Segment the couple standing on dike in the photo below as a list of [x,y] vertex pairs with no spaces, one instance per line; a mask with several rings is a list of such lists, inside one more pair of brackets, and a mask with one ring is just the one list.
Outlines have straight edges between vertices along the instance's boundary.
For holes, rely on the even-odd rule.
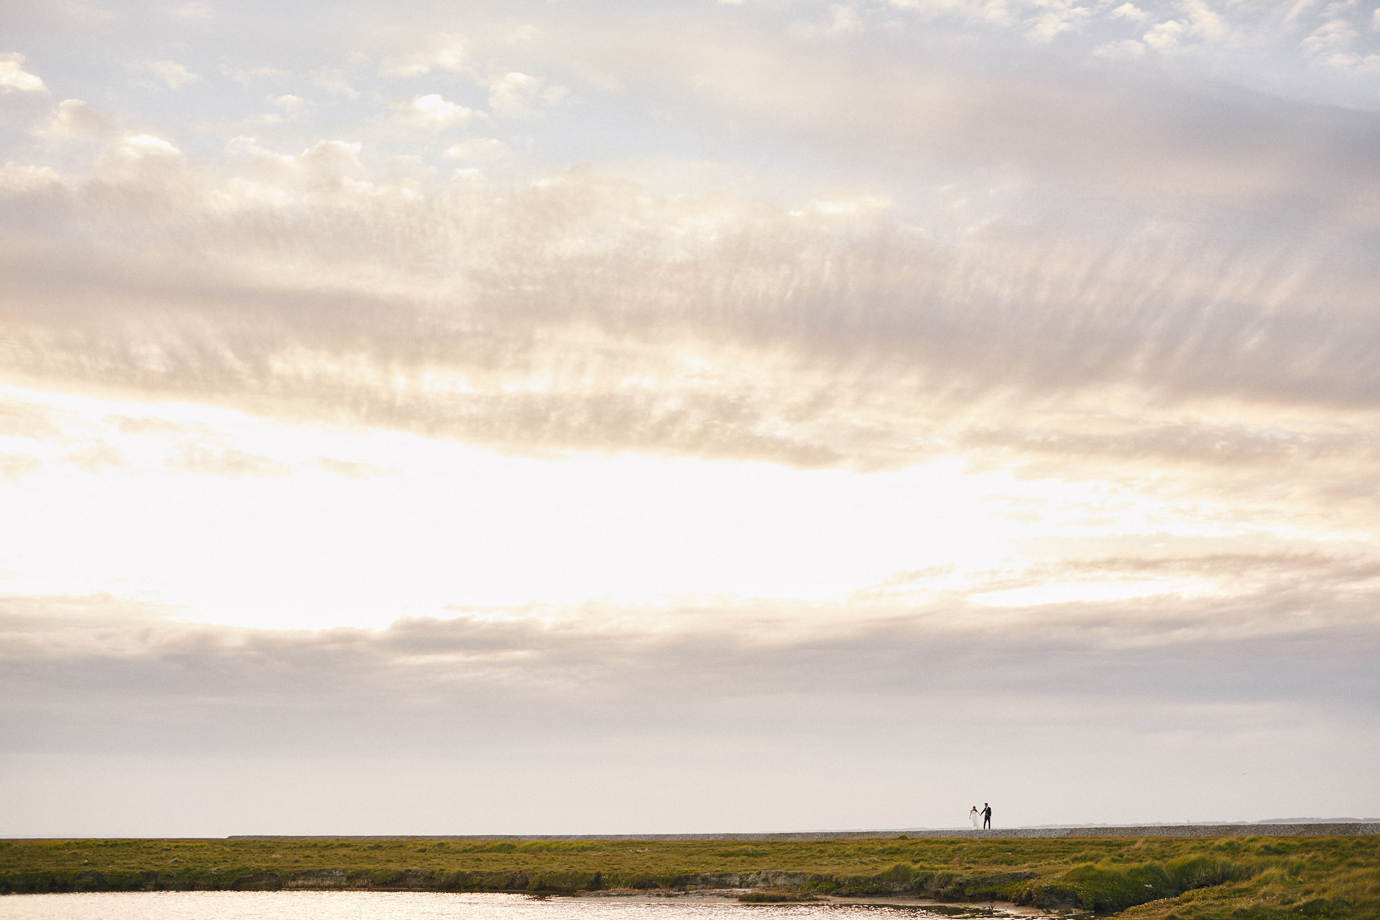
[[974,829],[990,829],[992,810],[989,803],[984,803],[984,809],[978,810],[974,805],[970,811],[970,819]]

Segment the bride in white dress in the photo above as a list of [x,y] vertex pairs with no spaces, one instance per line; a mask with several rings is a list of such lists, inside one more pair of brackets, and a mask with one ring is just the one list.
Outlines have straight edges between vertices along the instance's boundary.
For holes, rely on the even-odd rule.
[[970,811],[970,819],[974,829],[981,829],[981,813],[974,805]]

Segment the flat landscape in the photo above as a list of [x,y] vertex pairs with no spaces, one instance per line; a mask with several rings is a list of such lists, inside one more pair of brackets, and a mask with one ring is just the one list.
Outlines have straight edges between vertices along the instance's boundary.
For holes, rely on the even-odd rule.
[[0,893],[225,889],[316,889],[504,891],[545,895],[676,894],[710,891],[750,903],[785,902],[840,897],[899,902],[920,899],[973,907],[1002,901],[1055,913],[1115,915],[1141,920],[1274,920],[1278,918],[1380,918],[1380,836],[1373,834],[1293,835],[1147,836],[840,837],[831,839],[719,838],[516,839],[467,837],[6,840],[0,842]]

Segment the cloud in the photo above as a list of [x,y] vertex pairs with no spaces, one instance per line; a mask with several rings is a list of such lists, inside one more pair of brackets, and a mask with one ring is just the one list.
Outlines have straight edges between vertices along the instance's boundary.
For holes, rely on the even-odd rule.
[[119,152],[126,157],[138,160],[148,158],[171,158],[180,156],[180,150],[172,144],[167,141],[152,135],[144,134],[132,135],[125,135],[119,146]]
[[165,14],[174,20],[195,25],[206,25],[216,20],[216,10],[212,4],[203,0],[191,0],[193,1],[165,7]]
[[1063,33],[1074,29],[1091,16],[1091,12],[1075,3],[1065,2],[1043,4],[1043,10],[1026,34],[1035,42],[1046,43]]
[[[10,773],[26,758],[147,758],[154,776],[165,758],[208,764],[227,758],[282,764],[310,762],[322,776],[348,775],[380,750],[398,758],[409,786],[420,764],[510,789],[516,763],[537,790],[576,771],[582,794],[489,815],[457,806],[428,781],[428,808],[446,810],[457,833],[543,825],[547,832],[632,830],[636,815],[608,811],[608,801],[654,801],[667,782],[694,801],[700,818],[674,812],[642,830],[743,830],[743,812],[770,827],[846,827],[850,813],[868,826],[958,824],[947,812],[974,786],[998,790],[1013,824],[1085,819],[1090,788],[1103,797],[1133,781],[1140,793],[1135,809],[1212,809],[1243,818],[1278,804],[1282,787],[1322,810],[1346,807],[1328,788],[1344,790],[1352,808],[1375,809],[1355,798],[1374,750],[1356,742],[1356,727],[1373,719],[1380,634],[1370,613],[1344,627],[1316,628],[1285,603],[1263,597],[1215,608],[1110,604],[1030,630],[941,610],[891,610],[891,616],[831,619],[828,626],[802,629],[795,611],[736,608],[719,622],[700,611],[673,628],[638,628],[647,610],[584,610],[578,621],[466,617],[401,621],[385,631],[260,632],[160,621],[157,611],[111,611],[99,598],[6,598],[0,625],[0,719]],[[790,812],[763,806],[783,782],[824,790],[868,776],[867,791],[840,805],[834,796],[791,797]],[[276,818],[255,813],[255,825],[300,832],[329,820],[312,799],[300,799]],[[1299,773],[1285,740],[1337,743],[1338,755]],[[909,820],[895,817],[897,788],[912,788],[917,771],[928,778]],[[688,759],[716,796],[691,790],[673,766]],[[244,822],[245,800],[194,814],[223,828],[231,806]],[[976,739],[990,739],[1000,750],[968,758],[955,751]],[[992,757],[1021,757],[1015,775],[1037,774],[1028,790]],[[387,802],[415,823],[411,803],[389,786]],[[368,815],[375,797],[366,791],[351,798]],[[1262,620],[1289,624],[1275,633],[1251,628]],[[1137,632],[1156,640],[1150,645],[1119,640]],[[1252,780],[1241,782],[1242,758],[1251,763]],[[1145,758],[1147,748],[1186,756]],[[839,744],[848,737],[868,737],[868,745]],[[329,806],[341,822],[340,799]]]
[[18,437],[36,439],[60,438],[62,432],[62,420],[60,415],[50,407],[9,397],[0,397],[0,437]]
[[311,83],[333,94],[343,95],[353,99],[359,97],[360,93],[353,88],[345,71],[338,69],[323,68],[313,71],[310,75]]
[[108,138],[117,133],[117,126],[113,121],[80,99],[68,99],[60,102],[49,124],[41,132],[49,137],[62,138],[92,138],[97,139]]
[[316,457],[316,463],[320,469],[331,474],[348,478],[359,479],[366,479],[397,474],[398,470],[386,468],[370,464],[353,461],[346,461],[325,457]]
[[[1220,86],[1190,93],[1111,69],[1094,82],[1057,66],[979,66],[961,56],[941,67],[881,54],[859,61],[844,50],[761,47],[741,38],[680,51],[656,45],[657,104],[679,119],[752,123],[758,142],[846,160],[887,190],[735,186],[694,193],[614,179],[612,167],[450,181],[382,167],[391,138],[303,141],[290,155],[244,139],[225,163],[180,154],[171,139],[139,134],[111,137],[103,160],[89,167],[6,166],[3,281],[4,365],[13,378],[160,399],[193,399],[283,419],[323,418],[444,437],[537,457],[580,451],[761,460],[804,467],[898,468],[956,451],[977,468],[1010,467],[1033,477],[1114,479],[1162,495],[1270,499],[1280,514],[1306,514],[1350,496],[1337,513],[1366,528],[1376,502],[1366,483],[1380,380],[1369,357],[1376,335],[1362,305],[1375,285],[1376,120],[1368,112],[1277,100]],[[473,127],[481,113],[431,92],[391,114],[423,124]],[[501,154],[514,138],[502,133],[435,145],[465,160]],[[619,74],[630,87],[654,84],[636,54]],[[524,100],[545,91],[536,79],[511,82]],[[91,110],[64,102],[58,113],[75,124]],[[878,105],[853,104],[865,90]]]
[[[392,690],[376,700],[391,711],[422,707],[411,722],[419,728],[431,712],[456,706],[452,719],[502,722],[517,708],[558,706],[558,711],[523,716],[559,723],[565,709],[585,709],[585,724],[614,730],[646,709],[689,724],[712,724],[725,705],[743,706],[750,700],[792,719],[807,719],[809,712],[841,718],[852,701],[871,696],[952,698],[990,687],[955,719],[988,705],[988,698],[1042,685],[1051,696],[1108,697],[1136,706],[1145,687],[1171,687],[1160,700],[1235,703],[1296,699],[1368,709],[1367,697],[1354,691],[1375,681],[1362,662],[1378,638],[1362,597],[1340,605],[1360,617],[1338,633],[1335,618],[1299,621],[1290,611],[1298,599],[1285,597],[1248,612],[1260,597],[1205,608],[1172,603],[1080,605],[1066,621],[1054,607],[1037,630],[1011,634],[998,619],[946,615],[940,610],[895,610],[880,619],[828,619],[813,629],[777,619],[784,611],[737,609],[717,626],[713,618],[650,631],[635,627],[640,617],[606,619],[586,608],[578,622],[493,619],[405,620],[384,631],[335,630],[313,633],[273,633],[175,623],[91,624],[69,615],[58,630],[51,618],[6,620],[8,662],[43,664],[56,691],[68,667],[105,670],[116,693],[153,694],[147,702],[208,699],[257,712],[260,693],[312,709],[325,704],[343,717],[387,683]],[[1303,670],[1290,676],[1258,670],[1270,659],[1294,661]],[[1308,674],[1331,656],[1337,665],[1336,682],[1311,680]],[[1059,678],[1059,662],[1081,660],[1085,667],[1077,679]],[[1079,706],[1061,706],[1048,718],[1078,720]],[[496,697],[507,702],[485,715],[477,707]],[[177,676],[172,684],[150,679],[160,671]],[[88,736],[74,732],[67,744],[89,744]],[[314,734],[326,744],[333,733],[324,725]],[[1261,622],[1277,621],[1283,630],[1258,630]],[[1191,681],[1187,687],[1166,679],[1171,672]],[[557,696],[574,691],[579,695],[560,707]],[[972,672],[973,663],[984,659],[988,668]],[[1215,659],[1221,670],[1198,670]],[[428,744],[422,732],[407,743]],[[1153,642],[1124,641],[1139,634]]]
[[1313,3],[1298,3],[1286,16],[1253,16],[1237,6],[1208,4],[1199,0],[1164,0],[1138,5],[1131,3],[1086,5],[1066,0],[891,0],[890,7],[929,20],[939,20],[953,32],[964,33],[979,25],[986,34],[974,32],[971,38],[992,42],[991,29],[1019,30],[1036,44],[1047,44],[1058,36],[1070,57],[1088,53],[1106,58],[1110,49],[1127,49],[1134,38],[1124,34],[1125,22],[1137,27],[1156,20],[1166,27],[1157,32],[1158,50],[1172,48],[1176,22],[1194,42],[1195,54],[1211,53],[1214,71],[1219,75],[1241,63],[1228,48],[1243,42],[1283,52],[1295,38],[1290,27],[1281,28],[1281,17],[1286,24],[1306,16]]
[[1177,45],[1185,30],[1184,24],[1177,20],[1169,20],[1157,24],[1148,30],[1143,39],[1145,44],[1161,52],[1168,51]]
[[40,78],[23,70],[22,65],[25,59],[24,55],[13,53],[0,55],[0,93],[23,92],[37,92],[44,91],[46,87]]
[[791,34],[800,37],[809,38],[817,36],[828,36],[859,32],[865,28],[856,4],[830,4],[827,17],[823,22],[802,21],[791,24]]
[[509,72],[491,78],[489,85],[489,105],[495,115],[506,117],[532,117],[540,107],[558,104],[566,97],[567,89],[561,86],[548,86],[543,88],[543,80],[520,72]]
[[386,58],[381,65],[380,72],[384,77],[413,77],[426,75],[438,71],[464,72],[468,69],[467,42],[464,36],[447,33],[432,33],[416,40],[415,47],[398,55]]
[[1231,31],[1223,17],[1201,0],[1182,0],[1182,8],[1189,18],[1191,34],[1209,41],[1217,41],[1227,36]]
[[290,94],[268,97],[267,101],[283,110],[284,115],[290,119],[298,119],[306,112],[309,106],[306,100],[299,96]]
[[263,66],[245,69],[226,67],[222,66],[222,71],[226,76],[243,86],[248,87],[258,80],[265,80],[282,81],[292,76],[291,71],[285,69],[268,66]]
[[108,470],[126,470],[129,465],[119,450],[103,441],[98,442],[68,453],[63,457],[64,461],[87,472],[98,473]]
[[1094,56],[1113,58],[1136,58],[1143,57],[1145,50],[1145,46],[1142,42],[1135,40],[1125,40],[1119,42],[1109,43],[1094,50]]
[[19,454],[0,452],[0,476],[12,482],[17,480],[40,469],[42,465],[42,461],[35,457]]
[[317,178],[325,177],[363,175],[366,169],[358,158],[362,145],[340,141],[321,141],[294,158],[293,162],[304,169],[308,175]]
[[201,79],[199,75],[189,72],[184,65],[170,60],[143,61],[134,66],[138,69],[152,74],[160,79],[171,89],[175,90],[189,83]]
[[1320,26],[1311,34],[1302,41],[1303,47],[1311,53],[1317,55],[1325,54],[1347,48],[1359,35],[1345,19],[1333,19]]
[[181,434],[187,431],[186,425],[157,418],[143,418],[123,416],[114,416],[109,419],[121,434],[147,435]]
[[[326,141],[292,157],[260,151],[223,176],[192,163],[140,173],[134,164],[175,159],[173,144],[142,134],[118,142],[122,158],[88,177],[17,187],[8,224],[7,365],[29,376],[173,397],[183,394],[290,418],[320,413],[528,452],[630,450],[870,468],[918,462],[946,443],[1040,465],[1157,455],[1200,468],[1267,471],[1256,459],[1314,444],[1339,476],[1372,454],[1359,435],[1325,436],[1303,414],[1360,432],[1380,390],[1364,348],[1374,335],[1362,315],[1322,305],[1359,302],[1376,278],[1346,209],[1375,180],[1359,152],[1374,130],[1365,116],[1306,110],[1260,121],[1238,118],[1227,135],[1181,135],[1178,122],[1142,123],[1132,160],[1109,168],[1108,183],[1169,150],[1174,154],[1139,180],[1182,197],[1150,200],[1139,216],[1120,191],[1096,240],[1061,222],[988,222],[947,240],[884,208],[771,208],[721,195],[660,197],[637,185],[579,173],[557,174],[515,191],[431,181],[393,185],[363,164],[360,144]],[[463,122],[467,110],[437,95],[416,97],[409,116]],[[1359,244],[1309,248],[1297,201],[1327,237]],[[1235,426],[1196,416],[1204,400],[1237,407]],[[79,228],[119,220],[119,237],[91,238]],[[1187,221],[1203,200],[1219,210],[1201,229]],[[92,313],[86,305],[93,290],[120,309]],[[463,141],[458,156],[499,149]],[[44,208],[68,221],[26,222]],[[1284,129],[1311,118],[1311,132]],[[1184,122],[1215,111],[1187,109]]]
[[509,156],[511,152],[507,144],[495,138],[472,138],[449,147],[446,152],[447,156],[470,160],[485,160],[496,159]]
[[243,476],[262,477],[275,477],[288,475],[291,471],[288,466],[272,458],[256,455],[234,448],[218,448],[192,443],[184,443],[177,455],[168,461],[168,468],[204,476],[239,477]]
[[398,106],[398,114],[394,120],[407,125],[437,128],[464,125],[477,116],[483,115],[465,106],[448,101],[438,94],[427,94],[415,98],[408,103]]

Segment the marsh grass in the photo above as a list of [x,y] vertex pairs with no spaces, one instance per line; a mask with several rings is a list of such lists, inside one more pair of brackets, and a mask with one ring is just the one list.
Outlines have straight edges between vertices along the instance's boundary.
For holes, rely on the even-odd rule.
[[925,897],[948,902],[1012,901],[1038,907],[1150,920],[1277,920],[1287,917],[1350,920],[1380,919],[1380,837],[1302,837],[1002,839],[900,838],[807,841],[629,840],[534,841],[410,838],[277,838],[221,840],[62,840],[0,841],[0,893],[95,891],[307,888],[575,893],[611,889],[657,891],[738,887],[780,903],[826,895],[865,897]]

